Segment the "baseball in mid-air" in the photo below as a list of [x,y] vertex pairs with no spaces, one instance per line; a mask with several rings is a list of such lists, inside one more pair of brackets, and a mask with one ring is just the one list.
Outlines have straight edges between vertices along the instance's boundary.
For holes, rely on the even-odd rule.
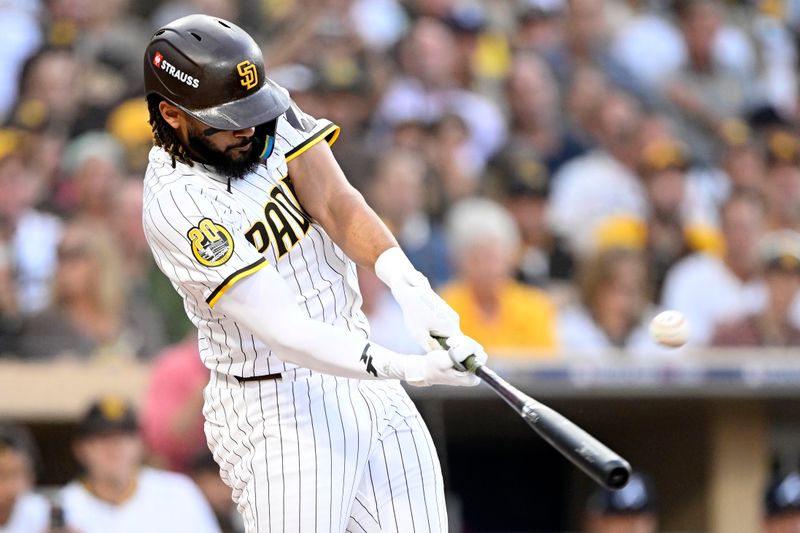
[[666,310],[656,315],[649,324],[649,332],[656,342],[662,345],[670,347],[679,347],[687,342],[689,335],[689,323],[685,316],[680,312],[673,310]]

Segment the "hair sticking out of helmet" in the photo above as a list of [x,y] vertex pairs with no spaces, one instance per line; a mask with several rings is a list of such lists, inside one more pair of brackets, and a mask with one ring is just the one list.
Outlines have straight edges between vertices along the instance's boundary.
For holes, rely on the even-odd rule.
[[193,162],[188,154],[186,149],[180,140],[175,129],[167,123],[161,114],[159,107],[163,98],[154,94],[148,96],[147,99],[149,114],[149,122],[152,128],[153,134],[153,141],[156,147],[160,147],[166,151],[172,158],[172,167],[176,168],[176,161],[179,161],[189,166],[193,166]]

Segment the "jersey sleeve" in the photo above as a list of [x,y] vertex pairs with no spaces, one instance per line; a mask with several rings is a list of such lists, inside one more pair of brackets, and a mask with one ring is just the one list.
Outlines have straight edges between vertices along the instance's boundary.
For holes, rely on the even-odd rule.
[[283,153],[287,163],[297,157],[317,143],[324,140],[331,146],[339,136],[340,127],[326,119],[316,119],[300,110],[293,101],[288,110],[278,119],[276,127],[276,145]]
[[219,192],[192,186],[183,186],[162,191],[148,202],[144,209],[143,223],[146,236],[156,262],[164,274],[177,286],[196,295],[201,294],[206,303],[212,308],[222,295],[239,280],[255,272],[268,264],[266,260],[245,237],[245,218],[233,207],[227,206]]

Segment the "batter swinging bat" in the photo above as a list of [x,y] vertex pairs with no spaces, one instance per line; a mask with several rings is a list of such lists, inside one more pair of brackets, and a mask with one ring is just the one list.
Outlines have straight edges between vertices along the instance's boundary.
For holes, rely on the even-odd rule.
[[[461,363],[468,371],[473,373],[489,386],[503,399],[546,441],[596,482],[610,489],[619,489],[625,486],[628,481],[631,471],[629,463],[578,426],[556,411],[526,395],[499,376],[489,368],[471,356]],[[446,338],[434,336],[443,348],[447,349]]]

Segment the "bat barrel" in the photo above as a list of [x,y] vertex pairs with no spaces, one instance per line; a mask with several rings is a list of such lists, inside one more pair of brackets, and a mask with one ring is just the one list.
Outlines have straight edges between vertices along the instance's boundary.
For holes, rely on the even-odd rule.
[[598,483],[610,489],[618,489],[624,487],[631,475],[631,467],[624,459],[565,417],[552,409],[532,399],[523,409],[522,416],[541,437],[590,477]]
[[[572,422],[554,410],[526,395],[507,382],[488,367],[478,362],[473,355],[460,363],[465,369],[473,373],[489,386],[502,398],[546,441],[596,482],[610,489],[620,489],[626,485],[631,473],[631,467],[624,459]],[[446,338],[436,337],[443,348],[447,349]]]

